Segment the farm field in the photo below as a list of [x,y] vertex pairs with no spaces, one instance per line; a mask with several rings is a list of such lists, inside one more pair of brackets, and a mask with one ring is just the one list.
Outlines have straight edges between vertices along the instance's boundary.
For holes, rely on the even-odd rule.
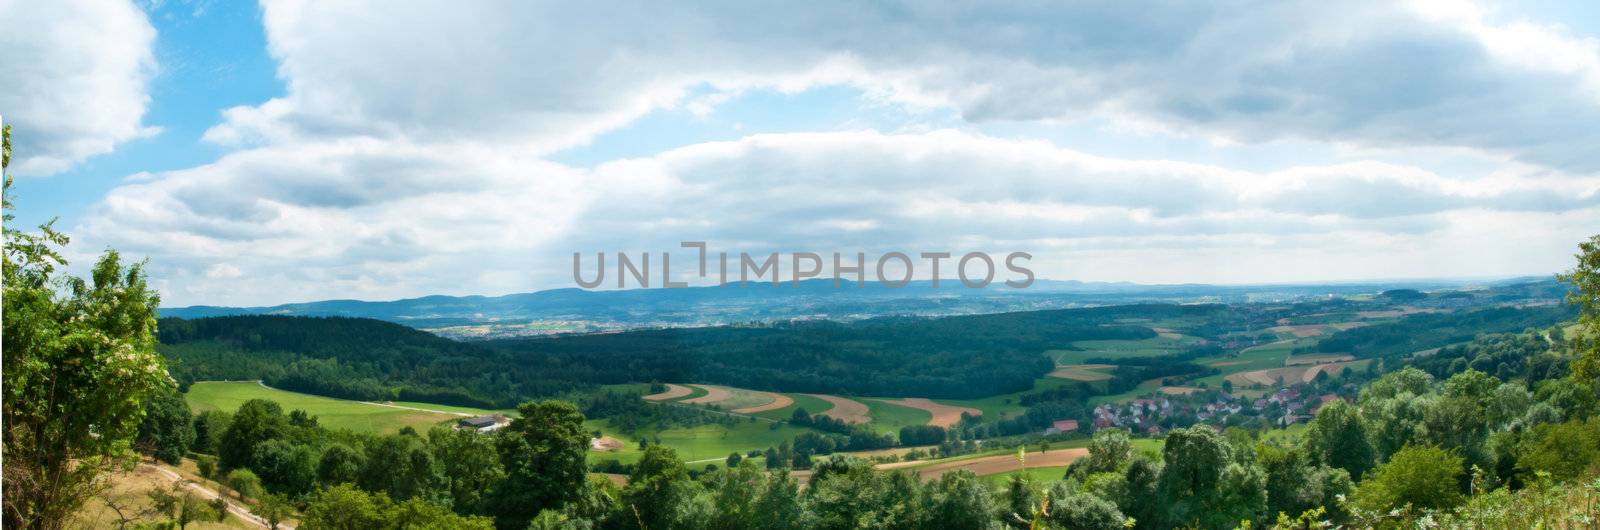
[[1153,338],[1138,340],[1106,340],[1078,341],[1071,344],[1082,351],[1054,350],[1046,353],[1058,364],[1067,365],[1083,364],[1089,359],[1100,357],[1118,358],[1123,357],[1147,357],[1176,353],[1201,339],[1168,332]]
[[385,434],[398,432],[407,425],[423,433],[435,425],[448,424],[464,416],[492,413],[492,411],[454,407],[440,407],[424,404],[430,411],[408,409],[304,394],[265,387],[256,382],[196,382],[185,396],[192,410],[199,412],[210,410],[234,411],[245,402],[252,399],[266,399],[278,402],[286,413],[297,408],[319,418],[319,424],[336,429],[347,429],[358,432]]
[[[714,424],[668,429],[649,433],[647,437],[653,444],[658,437],[661,445],[674,449],[685,462],[700,464],[725,459],[730,453],[737,452],[743,454],[751,450],[764,449],[792,439],[800,433],[812,431],[783,424],[776,429],[772,428],[773,423],[758,421],[741,421],[730,427]],[[615,459],[624,464],[636,462],[641,454],[636,437],[616,432],[610,428],[606,420],[590,420],[585,422],[586,429],[599,431],[624,443],[618,451],[590,452],[591,462]]]
[[982,411],[975,408],[960,406],[941,404],[925,398],[905,398],[897,400],[879,400],[890,404],[923,410],[930,414],[930,418],[927,424],[943,427],[948,427],[959,422],[963,414],[976,415],[982,416]]
[[1031,467],[1024,469],[981,476],[980,480],[993,488],[998,489],[1006,487],[1012,476],[1019,474],[1029,477],[1034,481],[1043,482],[1061,480],[1065,474],[1067,466],[1058,466],[1054,467]]
[[803,409],[809,414],[825,413],[833,409],[834,405],[823,399],[809,394],[787,393],[783,395],[792,401],[789,405],[781,408],[753,413],[754,416],[776,420],[786,421],[792,417],[795,410]]
[[1056,369],[1049,374],[1050,377],[1087,382],[1109,380],[1113,377],[1109,372],[1115,366],[1102,364],[1079,364],[1077,365],[1058,365]]
[[881,432],[898,432],[901,427],[912,425],[926,425],[932,418],[932,414],[924,410],[892,404],[876,399],[855,399],[866,404],[869,409],[868,413],[872,420],[871,424]]

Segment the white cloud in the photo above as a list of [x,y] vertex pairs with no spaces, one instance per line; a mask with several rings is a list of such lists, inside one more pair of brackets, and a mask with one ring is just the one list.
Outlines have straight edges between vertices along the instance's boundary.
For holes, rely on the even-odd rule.
[[[716,12],[652,2],[594,11],[583,5],[522,2],[392,5],[286,0],[265,2],[263,19],[286,94],[258,105],[229,109],[205,138],[239,149],[209,165],[133,178],[111,192],[73,232],[82,240],[151,256],[168,303],[258,304],[331,297],[388,298],[435,293],[498,293],[568,285],[571,252],[673,250],[683,240],[705,240],[735,251],[1031,250],[1047,277],[1143,281],[1267,281],[1550,271],[1564,264],[1568,248],[1600,219],[1600,105],[1596,41],[1525,23],[1497,27],[1461,6],[1329,3],[1132,5],[1120,2],[1044,8],[824,3],[719,6]],[[953,130],[773,134],[691,145],[645,157],[573,169],[545,159],[661,108],[680,108],[703,118],[742,93],[758,89],[799,92],[824,86],[849,86],[873,103],[960,117]],[[1053,126],[1083,121],[1231,143],[1311,142],[1360,155],[1266,172],[1140,156],[1111,158],[1046,142],[979,135],[971,124],[1022,120]],[[1463,151],[1490,168],[1469,178],[1396,162],[1387,155],[1420,148]]]
[[[397,145],[373,140],[246,150],[200,168],[154,175],[117,188],[76,232],[90,242],[112,241],[127,252],[152,257],[170,304],[205,302],[266,303],[326,297],[393,298],[434,293],[497,293],[568,285],[571,252],[672,252],[680,241],[704,240],[721,250],[758,252],[1031,251],[1042,275],[1086,274],[1102,279],[1253,281],[1351,277],[1376,256],[1407,255],[1422,247],[1446,256],[1498,240],[1498,272],[1529,272],[1553,265],[1549,254],[1506,252],[1531,245],[1560,247],[1582,238],[1580,219],[1593,219],[1600,204],[1600,180],[1494,174],[1495,185],[1456,181],[1416,168],[1372,161],[1254,173],[1200,164],[1099,157],[1037,141],[1010,140],[943,130],[916,134],[885,134],[871,131],[758,135],[735,141],[692,145],[647,158],[610,162],[592,170],[565,167],[496,149]],[[1503,220],[1516,237],[1467,233],[1485,218]],[[1387,269],[1380,276],[1432,275],[1426,266]],[[1155,267],[1188,253],[1197,259],[1178,270]],[[1293,270],[1270,269],[1308,256],[1319,256]],[[1125,263],[1129,256],[1161,257],[1143,265]],[[1073,263],[1081,259],[1101,260],[1093,268]],[[1240,259],[1237,268],[1217,260]]]
[[38,176],[58,173],[91,156],[110,152],[120,143],[155,134],[157,129],[140,123],[149,102],[148,84],[156,69],[152,48],[156,35],[145,14],[130,2],[0,0],[0,21],[4,21],[0,37],[0,70],[6,77],[0,88],[0,113],[13,128],[13,139],[18,157],[10,169],[15,175]]
[[682,105],[702,114],[716,99],[685,101],[694,87],[803,89],[820,85],[849,85],[912,108],[950,107],[970,121],[1020,120],[1069,121],[1095,116],[1232,141],[1257,142],[1293,138],[1361,145],[1465,147],[1571,171],[1600,172],[1600,155],[1591,148],[1600,138],[1600,41],[1525,22],[1494,27],[1469,10],[1429,4],[1303,2],[1143,5],[1114,2],[1049,8],[815,3],[706,9],[650,2],[592,9],[579,5],[520,2],[413,5],[401,10],[341,2],[267,1],[264,21],[289,94],[260,106],[235,108],[207,137],[225,143],[352,135],[489,140],[547,152],[584,142],[654,109]]

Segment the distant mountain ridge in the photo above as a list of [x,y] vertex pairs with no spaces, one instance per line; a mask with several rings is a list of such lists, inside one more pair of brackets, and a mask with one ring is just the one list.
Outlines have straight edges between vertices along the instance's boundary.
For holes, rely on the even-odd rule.
[[328,300],[255,307],[194,306],[160,309],[163,317],[195,318],[246,315],[334,316],[375,318],[461,338],[599,331],[645,327],[677,327],[810,318],[849,320],[888,315],[957,315],[1149,302],[1183,303],[1292,301],[1309,297],[1367,295],[1394,289],[1437,290],[1466,289],[1497,289],[1518,285],[1535,285],[1540,290],[1559,289],[1549,277],[1490,280],[1407,280],[1313,284],[1218,285],[1196,284],[1147,285],[1123,282],[1095,282],[1039,280],[1027,289],[1013,289],[997,283],[983,289],[967,289],[957,280],[943,280],[937,289],[928,281],[915,281],[902,288],[892,288],[870,281],[857,288],[852,281],[835,288],[831,279],[808,280],[798,283],[711,286],[674,289],[589,290],[565,288],[497,296],[459,296],[435,295],[388,301]]

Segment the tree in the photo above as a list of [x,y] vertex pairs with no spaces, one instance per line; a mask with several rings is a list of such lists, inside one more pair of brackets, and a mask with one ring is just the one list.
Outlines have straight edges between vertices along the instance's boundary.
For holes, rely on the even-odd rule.
[[1095,432],[1088,446],[1089,457],[1086,461],[1086,468],[1088,473],[1099,473],[1119,470],[1127,462],[1131,459],[1133,452],[1131,441],[1127,433],[1119,429],[1106,429]]
[[1318,462],[1346,471],[1351,477],[1360,477],[1373,465],[1375,458],[1374,451],[1368,440],[1368,432],[1357,408],[1339,399],[1323,406],[1309,425],[1305,437],[1307,448]]
[[255,497],[261,493],[261,480],[251,469],[240,468],[232,470],[228,473],[223,482],[229,487],[233,489],[240,500],[244,500],[250,497]]
[[1571,284],[1576,288],[1568,294],[1568,302],[1579,305],[1580,313],[1578,322],[1581,332],[1566,338],[1569,346],[1579,356],[1571,364],[1571,377],[1575,382],[1593,389],[1600,388],[1600,235],[1596,235],[1579,244],[1580,252],[1575,255],[1579,263],[1571,270],[1557,276],[1560,280]]
[[387,521],[384,513],[390,501],[382,494],[370,495],[349,484],[339,484],[331,487],[319,494],[307,506],[301,521],[301,528],[332,530],[363,530],[375,528],[382,528]]
[[1116,530],[1124,528],[1126,517],[1117,509],[1116,505],[1092,495],[1074,492],[1067,488],[1065,483],[1058,483],[1052,488],[1047,519],[1055,527],[1079,530]]
[[1389,461],[1377,467],[1371,476],[1360,483],[1354,496],[1355,504],[1363,510],[1381,512],[1409,505],[1418,509],[1446,509],[1458,505],[1463,499],[1460,489],[1460,479],[1463,473],[1461,457],[1441,448],[1424,446],[1407,446],[1394,454]]
[[945,473],[926,486],[924,496],[926,521],[944,528],[963,528],[978,529],[998,527],[992,516],[996,509],[990,489],[970,470],[960,470]]
[[282,521],[293,514],[293,506],[287,498],[282,495],[271,493],[265,493],[259,497],[257,502],[252,511],[257,516],[267,523],[269,530],[277,530]]
[[729,455],[725,461],[726,466],[731,469],[738,466],[744,458],[738,452],[734,452],[729,454]]
[[331,444],[325,448],[318,464],[317,473],[319,482],[325,485],[331,485],[347,483],[355,483],[359,478],[366,461],[363,454],[343,444]]
[[1559,424],[1543,424],[1534,426],[1522,441],[1517,460],[1518,467],[1531,479],[1536,472],[1546,472],[1556,480],[1568,480],[1583,477],[1585,472],[1600,469],[1600,417],[1594,417],[1585,422],[1571,421]]
[[208,455],[200,455],[195,459],[196,463],[197,469],[201,477],[206,478],[214,478],[216,471],[217,461],[215,457]]
[[191,450],[195,452],[215,455],[221,445],[221,441],[231,422],[231,414],[227,412],[214,410],[201,412],[193,418],[193,429],[195,433],[195,439]]
[[673,449],[659,445],[653,445],[643,453],[620,497],[620,508],[623,512],[620,518],[628,528],[658,529],[677,528],[700,528],[706,526],[695,516],[700,515],[691,501],[700,493],[700,486],[689,478],[686,468]]
[[229,423],[218,448],[219,463],[222,469],[229,470],[241,467],[252,467],[255,447],[260,443],[285,437],[288,427],[287,422],[282,413],[281,406],[272,401],[261,399],[252,399],[242,404]]
[[273,439],[258,443],[253,452],[252,467],[260,476],[263,486],[272,491],[297,496],[311,491],[315,486],[317,475],[317,457],[313,450],[307,446],[280,439]]
[[485,495],[494,490],[506,476],[492,438],[473,431],[436,427],[429,431],[428,443],[436,461],[440,463],[447,490],[452,501],[451,506],[460,513],[479,513]]
[[[46,223],[37,234],[14,230],[9,175],[2,186],[4,219],[3,282],[3,367],[0,385],[3,390],[3,494],[4,513],[0,521],[6,528],[58,528],[104,485],[97,477],[112,469],[132,464],[132,443],[145,414],[145,403],[174,386],[161,356],[154,351],[159,296],[148,287],[143,264],[125,266],[116,250],[107,250],[93,267],[87,280],[58,273],[67,264],[60,251],[69,239]],[[9,133],[5,133],[5,149],[9,152]]]
[[157,489],[149,491],[147,495],[151,500],[151,513],[169,519],[179,530],[186,528],[189,523],[204,521],[223,521],[226,517],[226,502],[219,498],[209,502],[200,498],[181,484],[173,484],[170,490]]
[[442,466],[419,437],[414,435],[398,434],[383,437],[367,447],[365,465],[357,483],[366,491],[385,493],[394,500],[420,498],[446,505],[450,503],[450,492]]
[[160,395],[147,404],[145,417],[139,428],[136,438],[136,446],[142,451],[149,452],[158,459],[177,466],[188,452],[196,437],[189,407],[183,396],[175,392],[169,392]]
[[497,447],[506,476],[496,491],[492,504],[497,524],[520,528],[545,508],[557,508],[580,495],[586,486],[586,459],[589,446],[589,438],[583,427],[584,417],[574,404],[548,400],[525,403],[519,407],[520,417],[514,420],[498,438]]

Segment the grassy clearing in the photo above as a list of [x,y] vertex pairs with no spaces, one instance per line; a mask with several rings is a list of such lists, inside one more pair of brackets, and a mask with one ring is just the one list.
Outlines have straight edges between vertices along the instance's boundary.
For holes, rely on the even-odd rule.
[[743,454],[751,450],[761,450],[776,446],[781,442],[790,440],[807,429],[783,425],[776,429],[771,428],[772,423],[742,421],[731,427],[714,424],[683,428],[677,428],[648,433],[641,433],[638,437],[626,435],[613,431],[605,420],[590,420],[584,424],[588,430],[596,430],[624,442],[624,448],[614,452],[591,452],[589,458],[592,463],[613,459],[625,464],[636,462],[642,454],[638,442],[639,437],[649,439],[653,444],[658,437],[661,445],[674,449],[680,458],[690,463],[706,460],[720,460],[735,452]]
[[1071,344],[1083,351],[1054,350],[1046,353],[1059,364],[1084,364],[1087,359],[1099,357],[1119,358],[1126,357],[1148,357],[1177,353],[1200,339],[1193,337],[1180,335],[1174,336],[1169,335],[1139,340],[1108,340],[1078,341]]
[[1028,468],[1016,471],[987,475],[978,478],[995,489],[1007,487],[1013,475],[1021,474],[1040,482],[1049,482],[1062,480],[1068,467],[1050,467]]
[[1023,394],[1060,387],[1075,382],[1068,380],[1050,377],[1046,377],[1035,380],[1032,388],[1028,390],[978,399],[955,400],[949,399],[943,399],[933,400],[938,403],[956,406],[976,408],[983,412],[983,417],[987,420],[993,420],[997,418],[1009,418],[1023,413],[1026,408],[1020,404],[1020,398]]
[[902,427],[910,425],[925,425],[932,419],[932,415],[929,411],[886,403],[875,399],[865,399],[852,397],[852,398],[869,406],[869,415],[872,419],[871,425],[882,432],[892,432],[897,433]]
[[[291,392],[264,387],[255,382],[196,382],[185,396],[192,410],[199,412],[210,410],[235,411],[245,402],[252,399],[265,399],[277,402],[286,412],[299,409],[317,417],[321,425],[335,429],[347,429],[358,432],[385,434],[398,432],[407,425],[423,433],[433,426],[460,420],[461,416],[443,412],[425,412]],[[434,410],[444,410],[439,406],[418,404]]]
[[751,414],[758,417],[786,421],[791,418],[797,409],[803,409],[809,414],[818,414],[832,409],[833,405],[827,401],[804,394],[791,393],[784,394],[795,401],[789,407]]

